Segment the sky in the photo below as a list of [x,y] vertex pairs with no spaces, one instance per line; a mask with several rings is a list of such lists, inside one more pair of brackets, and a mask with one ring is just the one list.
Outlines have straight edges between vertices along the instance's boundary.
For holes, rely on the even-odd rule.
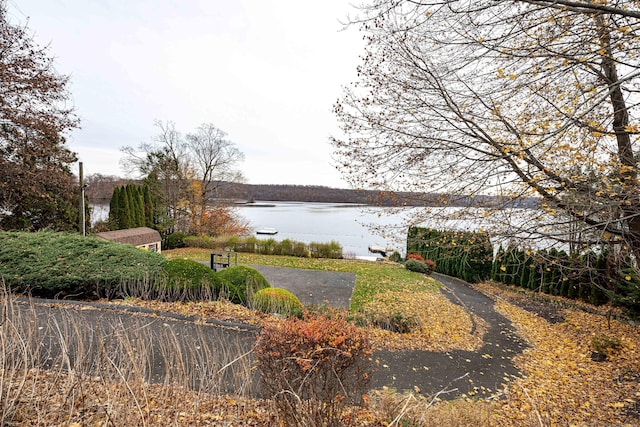
[[79,155],[85,175],[96,174],[127,176],[120,164],[121,148],[151,141],[158,132],[154,120],[171,121],[182,134],[194,132],[201,123],[212,123],[227,134],[246,157],[240,168],[250,184],[324,185],[339,188],[348,188],[332,160],[329,136],[339,134],[336,119],[331,110],[343,87],[357,78],[356,68],[364,51],[364,41],[357,27],[343,28],[348,16],[357,16],[357,11],[348,0],[299,1],[292,0],[7,0],[8,14],[13,23],[27,24],[39,46],[48,45],[57,72],[71,77],[69,89],[82,126],[68,136],[68,147]]

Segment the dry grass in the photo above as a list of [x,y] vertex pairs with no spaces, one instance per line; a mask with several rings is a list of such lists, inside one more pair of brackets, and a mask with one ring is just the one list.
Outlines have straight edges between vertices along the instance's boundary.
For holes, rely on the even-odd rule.
[[451,401],[440,401],[435,397],[428,398],[422,395],[407,392],[401,394],[391,389],[386,388],[370,393],[369,404],[372,418],[386,421],[384,425],[391,427],[400,426],[425,427],[436,426],[468,427],[491,426],[494,407],[491,402],[463,399],[459,399]]
[[246,425],[267,425],[255,423],[270,419],[263,403],[252,402],[252,411],[245,411],[247,396],[254,382],[253,366],[246,344],[219,334],[217,329],[202,324],[183,330],[164,322],[160,328],[150,326],[153,321],[146,317],[127,317],[125,321],[116,316],[77,316],[77,309],[65,309],[20,301],[2,291],[1,299],[2,314],[0,330],[0,426],[53,425],[190,425],[209,424],[213,418],[238,420],[252,414]]
[[[158,335],[151,332],[150,322],[172,323],[156,316],[133,316],[126,320],[110,317],[90,325],[76,316],[78,308],[69,309],[53,306],[42,307],[29,301],[17,300],[0,289],[0,426],[120,426],[124,425],[147,426],[270,426],[279,424],[271,402],[252,398],[249,391],[255,379],[252,358],[245,344],[215,336],[217,328],[191,322],[188,335],[167,325]],[[631,426],[640,424],[640,353],[640,332],[637,327],[579,310],[563,309],[563,322],[553,323],[506,302],[513,299],[508,290],[481,286],[483,291],[499,298],[498,309],[513,322],[531,347],[515,360],[525,376],[507,384],[501,400],[492,402],[464,399],[446,403],[414,393],[399,393],[387,389],[370,392],[364,406],[350,407],[344,415],[345,426],[450,426],[454,427],[481,426]],[[232,320],[245,316],[245,323],[259,324],[261,318],[221,302],[204,303],[172,303],[162,306],[164,310],[191,315],[197,307],[202,318],[220,318]],[[620,349],[612,349],[609,361],[597,362],[590,360],[591,342],[600,335],[619,339]],[[161,376],[153,375],[158,364],[168,368]]]

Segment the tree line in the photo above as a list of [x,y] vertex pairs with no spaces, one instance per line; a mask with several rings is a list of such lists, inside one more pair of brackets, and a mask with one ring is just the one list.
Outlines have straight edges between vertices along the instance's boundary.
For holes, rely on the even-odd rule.
[[155,228],[158,223],[158,219],[155,210],[150,190],[148,185],[138,186],[132,184],[128,184],[120,187],[115,187],[112,194],[109,205],[109,213],[108,220],[109,228],[113,230],[147,226],[145,227]]
[[408,232],[407,243],[407,254],[418,254],[424,259],[428,259],[434,262],[436,272],[459,278],[469,282],[481,282],[490,280],[527,289],[532,291],[584,301],[596,305],[610,303],[624,308],[636,317],[640,312],[640,277],[636,272],[633,258],[620,259],[611,249],[573,253],[554,248],[537,250],[522,248],[515,244],[509,244],[506,248],[500,245],[494,254],[494,247],[487,232],[479,232],[439,230],[419,227],[411,227]]
[[[385,192],[370,190],[347,189],[308,185],[266,184],[249,184],[236,182],[217,183],[216,195],[221,199],[225,199],[231,202],[278,201],[315,202],[324,203],[350,203],[379,206],[430,206],[479,207],[504,206],[502,202],[493,197],[482,197],[474,198],[449,195],[414,193],[410,192]],[[129,180],[124,178],[96,174],[88,176],[86,181],[89,185],[86,191],[89,200],[95,203],[104,203],[110,199],[114,188],[128,183],[141,185],[142,180]],[[513,201],[513,207],[536,208],[540,199],[530,198]]]

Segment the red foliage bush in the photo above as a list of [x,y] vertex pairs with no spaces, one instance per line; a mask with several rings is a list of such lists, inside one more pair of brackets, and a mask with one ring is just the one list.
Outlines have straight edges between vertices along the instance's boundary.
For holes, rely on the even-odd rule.
[[411,259],[419,261],[424,261],[424,259],[421,254],[415,253],[409,253],[406,258],[407,260]]
[[346,404],[359,403],[369,381],[370,357],[372,349],[363,331],[345,320],[345,315],[335,313],[306,315],[303,319],[294,318],[270,323],[263,328],[256,349],[256,362],[261,375],[261,389],[265,398],[272,398],[279,414],[285,425],[328,426],[342,425],[342,414]]
[[430,273],[434,273],[432,272],[436,270],[435,269],[436,265],[434,261],[430,259],[427,259],[423,261],[427,266],[429,269]]

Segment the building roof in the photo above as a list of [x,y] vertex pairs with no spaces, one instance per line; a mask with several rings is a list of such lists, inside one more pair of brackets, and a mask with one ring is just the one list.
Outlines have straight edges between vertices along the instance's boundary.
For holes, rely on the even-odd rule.
[[135,245],[136,246],[159,242],[162,240],[158,231],[147,227],[136,227],[138,228],[133,228],[97,233],[97,236],[108,240]]

